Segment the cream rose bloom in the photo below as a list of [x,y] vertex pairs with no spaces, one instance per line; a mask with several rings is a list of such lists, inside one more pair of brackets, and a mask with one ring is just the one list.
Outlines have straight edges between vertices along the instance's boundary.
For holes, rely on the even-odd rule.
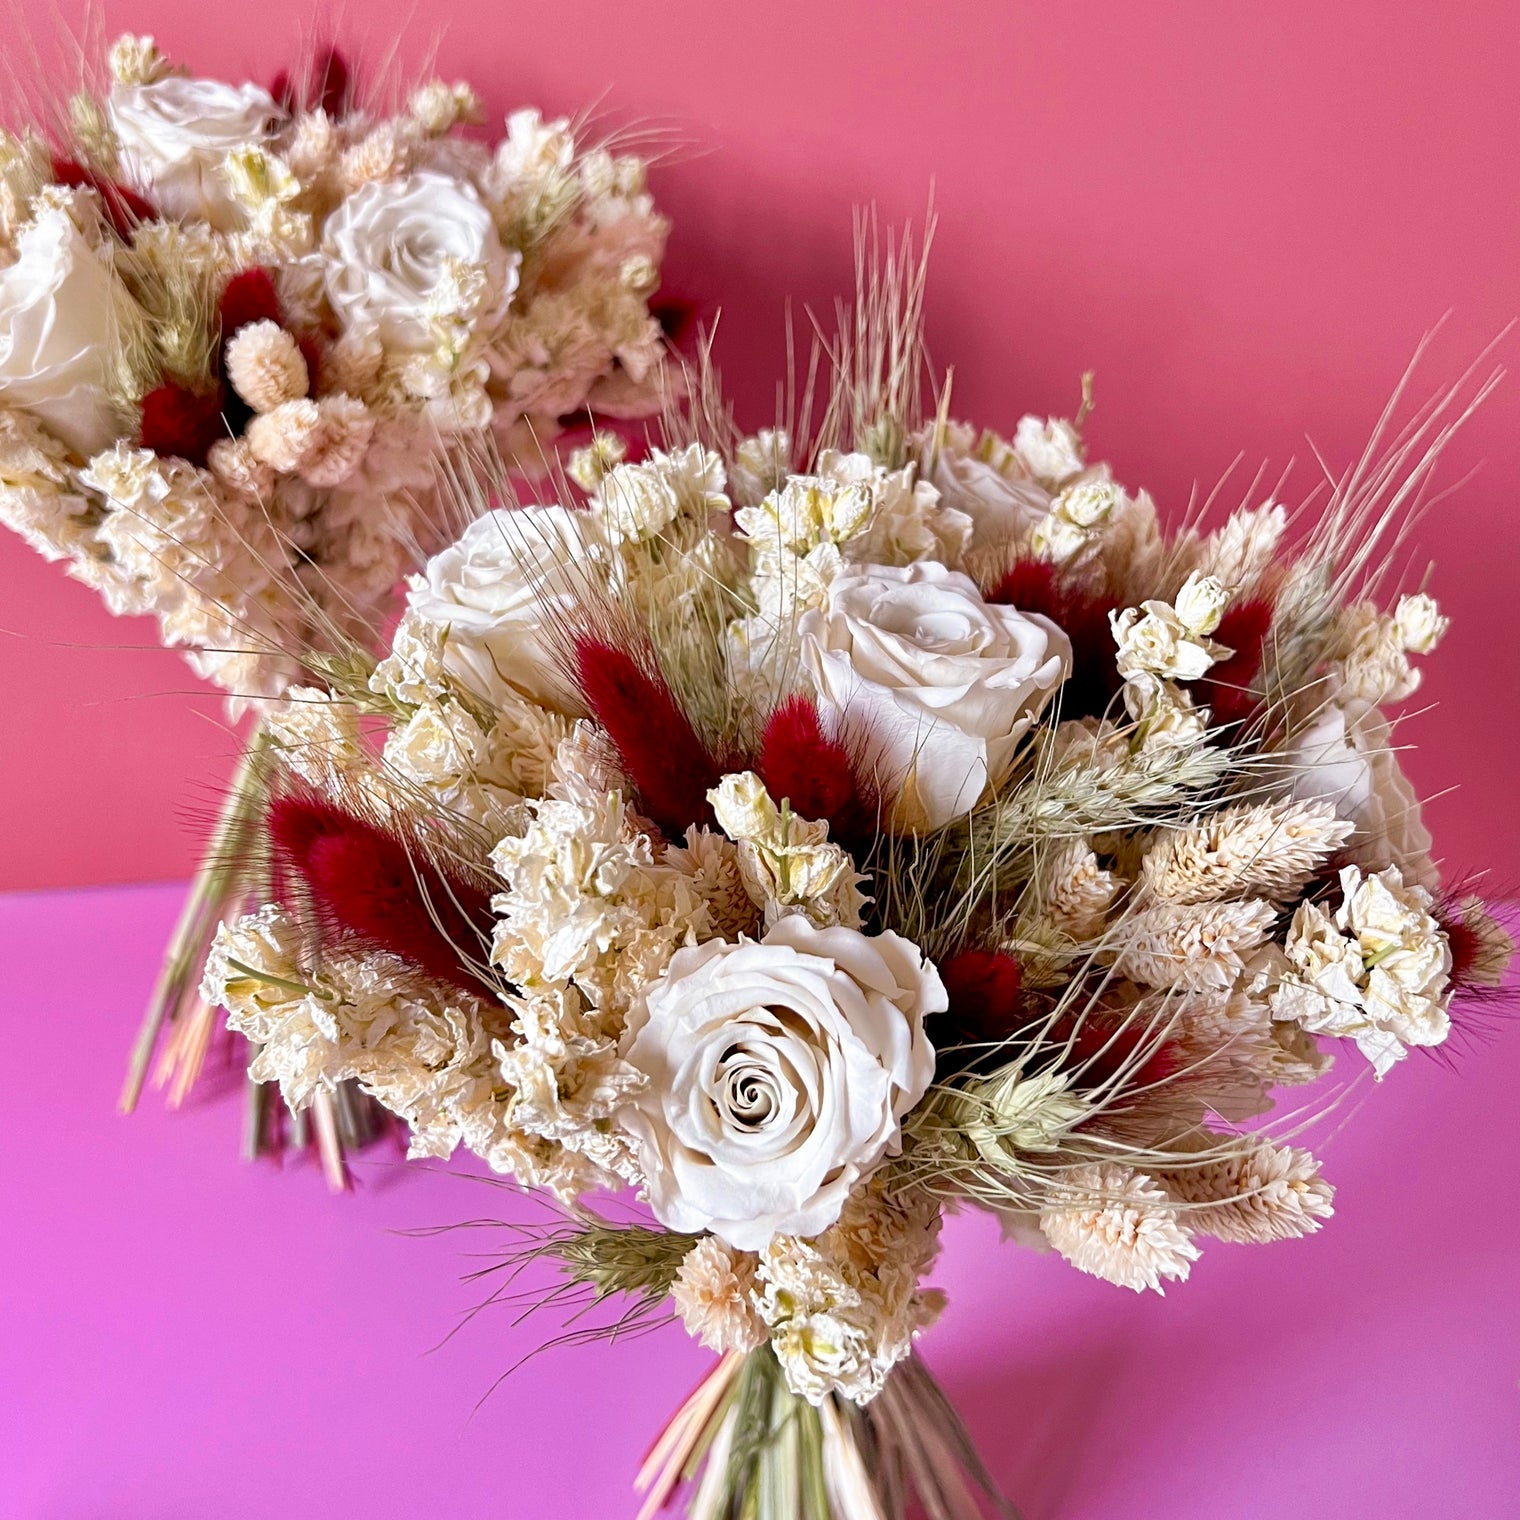
[[229,153],[263,143],[283,113],[268,92],[251,83],[234,86],[217,80],[170,76],[149,83],[115,86],[107,102],[107,111],[121,148],[123,167],[132,183],[151,197],[159,210],[170,217],[203,219],[222,231],[238,226],[241,213],[224,168]]
[[555,612],[573,614],[580,579],[593,574],[604,544],[594,516],[555,505],[495,510],[476,520],[456,542],[433,557],[411,586],[407,606],[414,617],[442,631],[443,670],[488,704],[500,706],[509,692],[550,708],[564,708],[567,696],[551,636]]
[[1434,891],[1440,878],[1431,858],[1432,837],[1423,824],[1419,799],[1400,766],[1389,723],[1375,708],[1352,717],[1339,705],[1327,704],[1292,743],[1284,755],[1291,795],[1303,801],[1322,800],[1331,804],[1339,816],[1354,822],[1357,828],[1344,856],[1370,872],[1397,865],[1404,879]]
[[829,585],[827,607],[805,613],[798,623],[800,654],[828,720],[858,742],[885,782],[898,788],[897,822],[904,827],[937,828],[968,812],[1005,775],[1018,742],[1069,673],[1072,653],[1066,636],[1046,618],[985,602],[971,578],[929,560],[901,568],[870,565],[844,568]]
[[923,1018],[948,1006],[938,972],[909,941],[889,932],[871,938],[846,928],[817,929],[796,916],[781,919],[759,943],[713,941],[676,952],[663,976],[643,989],[631,1007],[621,1053],[648,1081],[619,1119],[632,1141],[654,1215],[672,1231],[709,1231],[739,1250],[758,1250],[779,1234],[815,1236],[836,1222],[854,1184],[900,1146],[900,1120],[922,1097],[933,1077],[934,1053],[923,1031]]
[[428,354],[438,346],[439,337],[431,305],[437,293],[458,284],[463,270],[477,272],[485,283],[475,298],[480,315],[491,318],[504,312],[517,286],[520,255],[501,246],[489,208],[469,184],[438,173],[420,172],[399,181],[366,183],[336,209],[325,225],[321,250],[327,296],[342,326],[349,331],[374,331],[392,354]]
[[966,515],[972,522],[971,550],[1005,546],[1029,534],[1050,510],[1050,496],[1036,481],[1009,473],[974,451],[970,430],[952,425],[944,439],[929,438],[922,450],[923,478],[939,492],[941,503]]
[[137,315],[119,280],[84,239],[64,209],[47,210],[19,235],[17,260],[0,271],[0,405],[28,411],[85,459],[109,447],[119,429],[106,387],[113,339]]

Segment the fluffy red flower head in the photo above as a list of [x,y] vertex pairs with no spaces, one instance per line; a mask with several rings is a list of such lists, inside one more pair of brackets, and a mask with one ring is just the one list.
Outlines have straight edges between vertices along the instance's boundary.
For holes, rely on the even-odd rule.
[[72,159],[54,155],[51,166],[55,182],[69,188],[90,188],[100,195],[105,215],[115,235],[125,242],[130,242],[138,224],[158,219],[157,210],[147,199],[122,184],[98,174]]
[[254,267],[234,275],[225,287],[219,303],[219,315],[223,340],[230,339],[243,326],[262,320],[268,320],[284,325],[279,297],[270,273],[264,268]]
[[205,466],[210,447],[228,434],[228,425],[223,415],[224,393],[220,384],[212,391],[197,392],[172,381],[166,381],[145,396],[142,400],[140,438],[142,446],[161,456],[175,456],[201,467]]

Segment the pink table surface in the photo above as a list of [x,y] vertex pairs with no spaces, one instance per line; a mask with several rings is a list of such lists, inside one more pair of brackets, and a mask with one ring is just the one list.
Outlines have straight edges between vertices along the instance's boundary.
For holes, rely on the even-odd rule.
[[[7,1520],[176,1520],[335,1516],[611,1520],[634,1513],[627,1481],[657,1425],[700,1374],[706,1358],[674,1328],[633,1344],[545,1353],[475,1407],[501,1371],[552,1333],[550,1320],[518,1327],[495,1309],[429,1355],[480,1293],[458,1279],[484,1241],[457,1233],[421,1238],[400,1231],[525,1210],[514,1194],[374,1157],[354,1197],[329,1198],[313,1167],[244,1166],[236,1158],[240,1107],[227,1088],[172,1116],[152,1101],[132,1120],[113,1113],[120,1066],[180,889],[148,887],[0,898],[8,1136],[0,1187],[0,1515]],[[1520,1304],[1517,1300],[1520,1030],[1503,1025],[1452,1069],[1413,1059],[1322,1148],[1340,1192],[1333,1224],[1315,1239],[1268,1248],[1209,1246],[1191,1281],[1162,1298],[1133,1296],[997,1242],[987,1219],[951,1220],[939,1278],[952,1302],[927,1354],[1027,1520],[1505,1517],[1520,1513]]]

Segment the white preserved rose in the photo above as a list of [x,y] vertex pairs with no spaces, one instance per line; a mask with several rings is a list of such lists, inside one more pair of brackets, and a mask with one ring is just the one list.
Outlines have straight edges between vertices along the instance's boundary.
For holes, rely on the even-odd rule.
[[170,75],[150,83],[115,86],[106,102],[110,121],[120,145],[123,167],[132,183],[150,197],[159,211],[172,218],[203,219],[222,231],[238,226],[241,214],[225,170],[226,158],[236,150],[261,144],[283,112],[267,92],[250,82],[235,86],[217,80]]
[[739,1250],[758,1250],[779,1234],[814,1236],[835,1223],[853,1186],[900,1145],[900,1120],[924,1094],[933,1076],[934,1055],[923,1029],[923,1018],[948,1006],[938,972],[909,941],[889,932],[871,938],[847,928],[818,929],[796,916],[781,919],[760,942],[715,940],[676,952],[663,975],[640,992],[629,1013],[622,1054],[648,1081],[619,1119],[630,1136],[654,1216],[672,1231],[709,1231]]
[[1007,772],[1018,742],[1070,672],[1071,650],[1065,634],[1046,618],[985,602],[971,578],[928,560],[901,568],[870,565],[846,568],[831,582],[826,608],[805,612],[798,625],[801,656],[828,720],[858,743],[885,783],[898,788],[897,823],[904,827],[937,828],[970,811]]
[[961,445],[970,441],[953,434],[938,443],[932,440],[925,445],[923,478],[939,492],[942,505],[959,511],[972,519],[971,549],[1006,547],[1031,532],[1049,510],[1050,496],[1036,481],[1007,474],[992,463]]
[[1322,800],[1332,805],[1339,816],[1356,824],[1356,832],[1344,853],[1346,859],[1369,871],[1397,866],[1405,880],[1434,891],[1440,880],[1430,855],[1433,839],[1423,824],[1419,799],[1399,764],[1389,723],[1375,708],[1353,716],[1336,704],[1326,704],[1292,743],[1284,755],[1291,795],[1303,801]]
[[566,695],[552,638],[556,610],[572,616],[577,606],[576,592],[593,568],[602,546],[598,525],[591,514],[555,505],[496,510],[477,519],[456,542],[433,557],[412,584],[407,604],[413,616],[442,631],[443,668],[484,701],[500,706],[507,690],[549,707],[563,707]]
[[430,354],[439,344],[432,308],[435,293],[458,283],[462,271],[474,271],[484,278],[477,300],[479,316],[490,320],[504,312],[517,286],[520,255],[502,247],[490,211],[471,185],[437,173],[420,172],[400,181],[367,183],[338,207],[326,223],[321,248],[328,299],[345,330],[376,332],[386,349],[397,354]]
[[107,448],[119,431],[106,385],[113,341],[135,314],[120,282],[62,209],[49,209],[19,235],[17,260],[0,271],[0,405],[28,411],[52,432],[85,459]]

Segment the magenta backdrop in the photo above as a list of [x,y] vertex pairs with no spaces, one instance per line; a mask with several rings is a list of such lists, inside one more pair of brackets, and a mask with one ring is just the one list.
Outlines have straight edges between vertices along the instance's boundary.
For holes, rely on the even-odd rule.
[[[331,1199],[313,1169],[237,1165],[238,1104],[211,1095],[175,1116],[150,1103],[132,1120],[111,1113],[126,1036],[122,1015],[145,995],[179,889],[154,887],[0,898],[6,967],[0,1025],[11,1031],[6,1153],[0,1173],[0,1515],[7,1520],[323,1520],[344,1515],[374,1520],[633,1520],[629,1480],[648,1442],[709,1361],[676,1327],[622,1347],[546,1351],[472,1413],[499,1373],[558,1329],[552,1317],[514,1328],[506,1311],[493,1309],[428,1356],[483,1290],[456,1281],[491,1241],[477,1232],[414,1239],[398,1231],[488,1216],[524,1218],[527,1205],[509,1191],[372,1157],[355,1197]],[[1498,1520],[1520,1514],[1520,1322],[1515,1293],[1520,1128],[1513,1099],[1520,1030],[1511,1025],[1454,1071],[1427,1057],[1411,1058],[1321,1151],[1338,1192],[1335,1217],[1317,1237],[1270,1247],[1207,1246],[1190,1282],[1142,1298],[1013,1247],[1000,1247],[986,1217],[952,1219],[937,1281],[951,1302],[926,1351],[1002,1482],[1031,1520]]]
[[[473,80],[495,113],[525,101],[566,112],[600,99],[609,124],[656,123],[676,146],[656,188],[676,220],[667,288],[723,310],[721,360],[750,422],[767,421],[782,356],[785,298],[825,308],[850,285],[850,207],[873,201],[888,221],[921,216],[932,181],[942,222],[929,305],[934,353],[955,367],[956,411],[1007,428],[1023,410],[1070,412],[1084,368],[1098,374],[1092,446],[1174,511],[1242,455],[1247,468],[1297,457],[1302,488],[1314,481],[1307,434],[1337,466],[1354,455],[1425,328],[1451,310],[1422,388],[1450,378],[1520,311],[1520,8],[1506,0],[1391,7],[1383,0],[1191,0],[1159,7],[1116,0],[780,0],[746,6],[687,0],[419,7],[414,0],[365,0],[336,30],[380,53],[400,31],[403,57],[419,58],[441,23],[440,68]],[[0,776],[5,836],[0,888],[182,875],[234,746],[178,659],[153,649],[148,625],[110,621],[92,597],[3,534],[0,682],[8,703]],[[1407,724],[1415,778],[1428,793],[1462,783],[1430,808],[1440,844],[1453,866],[1501,865],[1520,832],[1512,759],[1520,750],[1520,621],[1512,615],[1520,537],[1520,385],[1511,382],[1456,445],[1448,480],[1481,466],[1475,479],[1420,530],[1411,558],[1416,576],[1438,551],[1434,588],[1457,620],[1426,687],[1441,707]],[[185,0],[105,4],[110,27],[150,31],[195,68],[269,77],[305,35],[334,33],[310,0],[232,6]],[[55,0],[57,12],[77,24],[84,0]],[[12,48],[20,10],[10,6],[0,36]]]

